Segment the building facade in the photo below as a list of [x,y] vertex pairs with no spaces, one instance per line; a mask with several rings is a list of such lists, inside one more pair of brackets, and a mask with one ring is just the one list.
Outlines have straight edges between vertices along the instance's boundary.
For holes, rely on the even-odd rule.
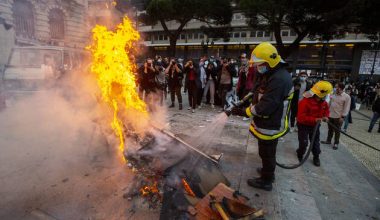
[[[0,26],[0,66],[6,64],[10,51],[13,46],[33,46],[44,45],[58,46],[70,48],[84,48],[88,41],[89,26],[87,20],[87,12],[88,4],[87,0],[0,0],[0,19],[4,24]],[[8,29],[4,26],[12,27]]]
[[[363,77],[361,71],[362,55],[363,51],[369,50],[366,57],[369,62],[374,59],[374,52],[370,41],[364,34],[350,33],[345,33],[344,37],[339,39],[334,39],[328,42],[313,41],[305,38],[301,43],[297,54],[291,55],[285,59],[293,68],[294,73],[305,71],[310,75],[321,76],[326,76],[329,78],[341,79],[347,77],[354,78]],[[211,39],[201,31],[202,22],[195,20],[190,21],[185,27],[177,42],[176,56],[187,58],[199,58],[202,54],[226,56],[237,59],[242,52],[249,54],[259,42],[268,41],[275,44],[275,40],[272,32],[261,30],[255,30],[247,25],[247,20],[242,12],[235,12],[230,25],[232,29],[229,33],[229,40],[217,39]],[[139,24],[139,30],[142,34],[144,40],[144,44],[148,49],[150,57],[156,54],[166,55],[169,47],[169,40],[160,24],[149,26]],[[284,27],[281,33],[282,39],[285,45],[290,45],[297,35],[290,28]],[[380,65],[379,61],[375,61],[374,75],[380,75]],[[174,29],[179,25],[174,22],[167,22],[169,29]],[[367,70],[366,75],[369,75]]]

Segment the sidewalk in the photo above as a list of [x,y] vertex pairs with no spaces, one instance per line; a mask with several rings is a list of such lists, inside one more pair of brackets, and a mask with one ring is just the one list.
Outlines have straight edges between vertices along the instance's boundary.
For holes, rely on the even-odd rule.
[[[0,159],[0,208],[0,219],[23,219],[30,220],[53,219],[158,219],[159,211],[143,207],[135,207],[136,213],[130,213],[130,208],[135,205],[122,197],[131,181],[133,174],[126,166],[115,159],[115,149],[110,149],[105,143],[94,123],[71,129],[80,130],[80,136],[73,136],[69,146],[56,146],[62,139],[62,134],[50,135],[53,122],[41,122],[36,118],[27,119],[26,115],[12,122],[6,114],[13,114],[13,111],[1,112],[0,141],[1,150]],[[269,192],[252,188],[246,185],[246,179],[257,176],[256,169],[262,163],[257,153],[257,142],[248,132],[249,121],[243,121],[241,117],[231,116],[219,137],[212,137],[212,144],[205,151],[210,154],[225,153],[220,162],[220,167],[231,183],[232,188],[237,189],[250,198],[250,205],[267,210],[266,219],[292,220],[337,219],[380,219],[380,181],[349,152],[344,144],[336,151],[322,144],[321,167],[315,167],[310,159],[300,168],[292,170],[276,169],[276,178],[273,191]],[[194,134],[205,128],[219,113],[208,106],[193,113],[187,110],[187,97],[185,96],[184,110],[170,109],[167,113],[167,120],[170,125],[171,131],[191,143]],[[278,161],[282,163],[296,163],[295,150],[298,144],[296,133],[290,133],[278,145]],[[71,118],[58,118],[54,123],[64,127]],[[37,123],[47,124],[43,130],[38,130],[32,126]],[[349,130],[359,127],[355,119]],[[326,137],[326,127],[323,127],[321,140]],[[56,113],[46,109],[50,115]],[[372,152],[373,156],[379,158],[378,154]],[[18,137],[23,137],[22,142]],[[38,155],[32,154],[39,151]]]
[[[311,157],[300,169],[288,170],[276,167],[276,180],[273,192],[267,192],[249,187],[246,183],[247,179],[257,175],[256,168],[260,166],[261,162],[257,152],[257,142],[252,136],[248,135],[248,122],[239,117],[232,116],[225,127],[222,134],[214,139],[214,143],[207,153],[224,153],[220,166],[224,173],[231,182],[234,189],[239,189],[240,181],[240,191],[251,199],[251,205],[265,208],[267,212],[266,219],[354,219],[380,219],[380,181],[350,153],[351,146],[347,148],[345,139],[337,151],[328,146],[322,144],[321,167],[314,167]],[[188,110],[170,110],[168,113],[172,130],[191,143],[192,134],[207,125],[208,121],[217,115],[217,111],[213,110],[208,106],[192,114]],[[295,153],[298,144],[297,133],[290,133],[279,143],[277,155],[278,162],[293,164],[298,162]],[[327,125],[321,127],[321,140],[327,136]],[[367,152],[378,160],[380,156],[377,152]],[[248,148],[246,146],[247,137],[249,137]],[[348,130],[356,128],[360,126],[353,126]]]

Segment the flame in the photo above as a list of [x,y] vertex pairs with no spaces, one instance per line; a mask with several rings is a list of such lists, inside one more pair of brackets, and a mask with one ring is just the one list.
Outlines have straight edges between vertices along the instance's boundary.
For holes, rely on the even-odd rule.
[[190,186],[184,178],[182,178],[182,183],[186,192],[187,192],[187,194],[193,197],[196,197],[195,193],[193,192]]
[[[97,25],[92,29],[93,37],[93,43],[85,49],[91,50],[93,61],[92,59],[91,70],[95,75],[101,92],[101,98],[113,112],[113,118],[111,122],[111,126],[115,134],[119,139],[120,144],[119,149],[123,152],[125,145],[124,129],[128,121],[126,118],[138,118],[140,123],[147,122],[149,117],[146,109],[146,105],[139,97],[136,88],[135,78],[136,64],[132,61],[131,57],[136,51],[135,45],[140,38],[139,34],[133,27],[131,20],[125,17],[122,23],[118,25],[114,31],[108,30],[105,26]],[[132,123],[127,126],[134,126]]]
[[140,190],[140,192],[142,196],[146,196],[155,194],[159,195],[158,182],[156,181],[154,181],[153,185],[150,186],[146,185],[148,186],[143,186]]

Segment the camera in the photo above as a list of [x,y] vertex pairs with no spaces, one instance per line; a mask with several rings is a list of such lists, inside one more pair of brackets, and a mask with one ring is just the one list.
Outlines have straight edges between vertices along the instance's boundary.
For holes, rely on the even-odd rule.
[[176,62],[174,59],[172,62],[173,65],[177,63]]
[[152,67],[152,63],[147,63],[148,68],[149,67]]

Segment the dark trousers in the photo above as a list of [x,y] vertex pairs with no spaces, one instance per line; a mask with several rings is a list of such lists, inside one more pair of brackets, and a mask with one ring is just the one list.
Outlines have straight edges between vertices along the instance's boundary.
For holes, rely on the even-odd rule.
[[180,104],[182,104],[181,88],[181,87],[179,86],[175,87],[171,87],[170,89],[171,101],[173,105],[175,102],[175,97],[176,95],[179,103]]
[[295,121],[297,114],[298,108],[296,107],[291,106],[290,119],[291,127],[294,127],[295,123]]
[[219,87],[219,93],[221,101],[221,106],[223,109],[226,101],[226,95],[227,93],[230,89],[231,85],[229,84],[220,84]]
[[314,144],[312,146],[312,152],[314,157],[319,157],[317,156],[321,153],[320,146],[320,132],[319,125],[316,135],[314,143],[312,143],[312,138],[313,134],[314,126],[310,126],[304,125],[298,123],[297,125],[298,129],[298,134],[299,148],[297,149],[297,153],[299,156],[303,156],[310,141],[310,144]]
[[[335,132],[334,140],[334,144],[339,144],[340,132],[341,131],[334,129],[329,123],[328,126],[328,134],[327,141],[330,142],[331,142],[332,138]],[[341,129],[343,121],[342,123],[341,121],[340,123],[339,118],[329,118],[329,122],[331,123],[336,127],[340,129]]]
[[200,106],[201,104],[203,94],[204,90],[203,88],[198,88],[197,93],[197,105]]
[[276,148],[278,143],[278,139],[272,140],[262,140],[258,139],[258,144],[259,156],[261,157],[262,161],[262,167],[261,178],[265,180],[270,181],[273,179],[276,166]]
[[194,80],[190,80],[188,83],[188,92],[189,106],[190,106],[194,109],[196,108],[197,102],[197,98],[198,88],[196,84],[196,81]]

